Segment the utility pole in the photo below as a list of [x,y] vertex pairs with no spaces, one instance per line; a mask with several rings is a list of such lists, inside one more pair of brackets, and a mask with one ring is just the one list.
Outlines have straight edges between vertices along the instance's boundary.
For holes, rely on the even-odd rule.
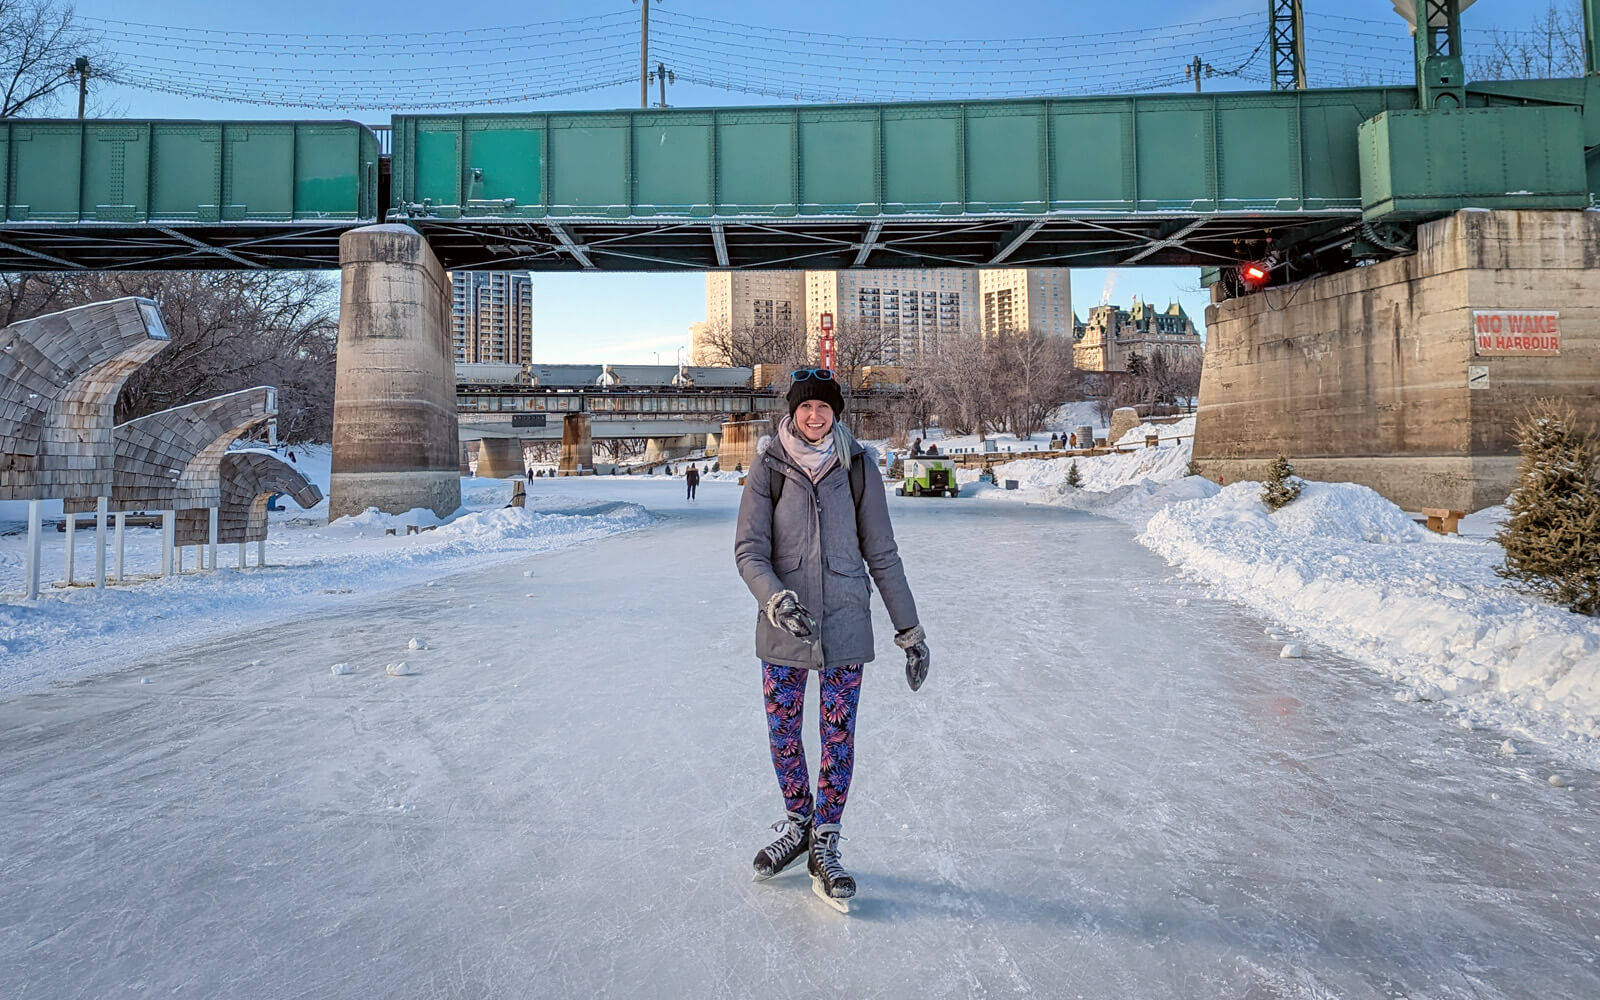
[[640,66],[640,106],[643,110],[648,108],[648,88],[650,80],[650,75],[648,63],[649,55],[649,22],[648,13],[652,0],[632,0],[641,5]]
[[87,81],[89,74],[89,59],[85,56],[80,56],[75,60],[72,71],[77,74],[79,89],[78,112],[78,119],[82,120],[85,116]]
[[1203,62],[1200,56],[1196,56],[1190,64],[1186,65],[1185,72],[1186,79],[1192,79],[1197,93],[1202,93],[1202,78],[1214,75],[1213,67]]
[[665,88],[668,82],[675,83],[675,74],[666,68],[663,63],[658,63],[656,70],[650,76],[651,80],[660,83],[660,100],[658,107],[667,108]]
[[1600,0],[1584,0],[1583,8],[1585,29],[1585,52],[1586,74],[1590,76],[1600,75]]

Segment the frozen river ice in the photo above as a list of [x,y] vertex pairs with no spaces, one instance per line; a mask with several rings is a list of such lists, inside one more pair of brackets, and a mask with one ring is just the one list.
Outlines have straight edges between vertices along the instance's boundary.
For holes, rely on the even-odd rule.
[[[731,535],[737,488],[709,482],[691,507],[674,481],[560,480],[534,490],[641,502],[660,516],[652,527],[374,597],[342,596],[323,613],[241,631],[93,677],[0,700],[0,997],[632,997],[1541,998],[1600,997],[1600,773],[1563,770],[1571,789],[1554,788],[1538,755],[1501,756],[1503,734],[1463,730],[1427,705],[1396,703],[1380,675],[1312,648],[1306,660],[1282,660],[1264,622],[1177,579],[1120,524],[1069,510],[967,500],[890,499],[904,557],[935,656],[928,684],[913,696],[877,606],[880,659],[867,669],[843,856],[862,886],[855,912],[843,917],[814,899],[802,870],[754,885],[748,865],[782,808],[767,753],[753,634],[754,605],[732,567]],[[404,658],[416,674],[391,678],[383,666]]]

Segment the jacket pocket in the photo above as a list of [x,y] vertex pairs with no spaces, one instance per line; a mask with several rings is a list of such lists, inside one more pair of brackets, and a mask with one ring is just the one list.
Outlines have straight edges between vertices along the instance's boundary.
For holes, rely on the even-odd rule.
[[827,557],[827,567],[830,572],[844,576],[855,577],[865,577],[867,573],[864,562],[858,553],[843,554],[845,553],[830,552]]

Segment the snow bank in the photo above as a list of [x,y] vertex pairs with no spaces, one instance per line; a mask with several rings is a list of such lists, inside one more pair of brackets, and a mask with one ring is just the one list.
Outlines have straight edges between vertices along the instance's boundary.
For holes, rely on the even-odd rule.
[[1404,684],[1402,699],[1444,702],[1473,723],[1492,725],[1565,747],[1589,759],[1600,759],[1600,621],[1575,615],[1512,590],[1494,572],[1503,554],[1491,539],[1435,536],[1413,523],[1400,509],[1362,485],[1306,482],[1300,499],[1272,515],[1260,501],[1260,483],[1240,482],[1205,497],[1168,506],[1152,515],[1139,541],[1235,600],[1244,601],[1347,655],[1369,662]]
[[[1052,459],[1025,459],[995,465],[996,478],[1018,480],[1020,489],[1072,490],[1066,483],[1072,464],[1077,463],[1081,486],[1078,491],[1107,492],[1148,480],[1161,483],[1186,477],[1192,451],[1188,440],[1178,444],[1095,457]],[[1038,497],[1027,497],[1031,501],[1038,502]]]
[[1147,422],[1129,430],[1115,442],[1113,446],[1143,445],[1147,436],[1155,435],[1164,440],[1182,437],[1192,437],[1195,432],[1195,417],[1191,415],[1172,423],[1155,423]]
[[[1300,498],[1273,515],[1260,501],[1262,483],[1242,482],[1225,487],[1187,474],[1192,438],[1154,448],[1092,458],[1015,461],[995,466],[998,478],[1019,480],[1016,492],[968,484],[962,493],[989,499],[1055,505],[1115,518],[1142,532],[1139,541],[1206,585],[1300,632],[1313,658],[1318,645],[1371,665],[1402,684],[1397,698],[1444,703],[1468,721],[1525,735],[1590,763],[1600,763],[1600,621],[1575,615],[1515,591],[1494,572],[1504,555],[1492,537],[1506,514],[1499,506],[1463,518],[1460,537],[1431,534],[1391,502],[1361,485],[1306,482]],[[1066,486],[1067,471],[1077,462],[1082,487]]]

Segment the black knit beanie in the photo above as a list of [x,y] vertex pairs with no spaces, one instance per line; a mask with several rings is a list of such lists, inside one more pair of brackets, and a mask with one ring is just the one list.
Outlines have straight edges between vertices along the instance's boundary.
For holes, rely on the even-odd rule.
[[845,410],[845,403],[837,378],[820,379],[815,377],[808,377],[791,383],[786,396],[789,415],[793,418],[800,404],[805,401],[814,399],[824,401],[833,409],[835,419],[839,418]]

